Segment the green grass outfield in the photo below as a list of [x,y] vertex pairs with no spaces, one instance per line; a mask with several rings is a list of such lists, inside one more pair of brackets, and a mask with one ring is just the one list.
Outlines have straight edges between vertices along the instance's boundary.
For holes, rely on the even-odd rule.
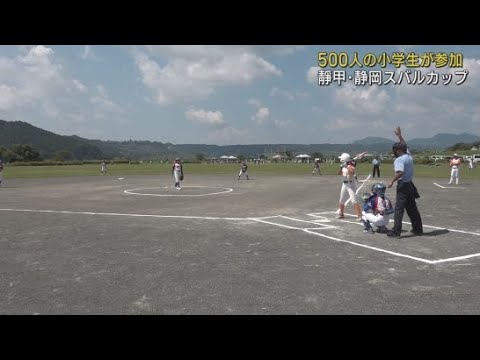
[[[96,164],[78,165],[38,166],[5,166],[3,173],[4,179],[27,178],[66,177],[85,176],[100,176],[100,166]],[[256,175],[269,174],[278,174],[312,176],[313,164],[281,163],[255,164],[250,163],[248,169],[249,175],[254,179]],[[169,175],[171,171],[171,164],[155,164],[117,164],[109,165],[107,176],[148,175]],[[190,174],[230,174],[237,177],[241,164],[208,164],[188,163],[183,165],[186,178]],[[415,177],[450,178],[450,168],[446,163],[438,166],[415,164]],[[467,165],[462,166],[460,173],[460,179],[475,179],[480,180],[480,165],[478,162],[472,172]],[[323,175],[336,175],[340,165],[337,163],[332,165],[323,163],[320,168]],[[372,170],[372,164],[363,163],[358,165],[357,172],[360,178],[366,177]],[[382,178],[391,178],[393,174],[393,164],[382,164],[381,169]]]

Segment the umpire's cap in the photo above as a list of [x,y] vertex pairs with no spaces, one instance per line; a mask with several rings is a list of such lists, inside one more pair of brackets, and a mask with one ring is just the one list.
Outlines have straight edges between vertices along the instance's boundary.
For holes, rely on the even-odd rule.
[[405,143],[397,142],[393,144],[392,149],[393,151],[397,151],[399,150],[405,153],[407,152],[407,145]]

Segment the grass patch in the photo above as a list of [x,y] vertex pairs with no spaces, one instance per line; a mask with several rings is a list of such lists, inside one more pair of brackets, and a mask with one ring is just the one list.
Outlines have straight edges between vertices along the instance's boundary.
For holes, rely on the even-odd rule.
[[[4,179],[29,178],[67,177],[86,176],[101,176],[99,164],[85,164],[79,165],[37,166],[5,166],[4,172]],[[251,163],[248,169],[249,174],[253,177],[257,174],[274,175],[312,175],[313,164],[280,163],[256,164]],[[171,164],[151,163],[153,164],[117,164],[109,165],[107,176],[148,175],[171,175]],[[230,174],[237,177],[241,164],[208,164],[188,163],[184,165],[185,175],[196,174]],[[450,179],[450,168],[446,163],[438,166],[416,164],[415,169],[415,177],[445,178]],[[480,165],[471,172],[466,165],[461,167],[460,174],[460,179],[475,179],[480,180]],[[322,164],[320,167],[322,175],[336,175],[340,164],[335,164]],[[372,164],[360,163],[357,169],[360,178],[366,177],[372,170]],[[382,177],[389,179],[393,177],[393,164],[384,164],[381,168]]]

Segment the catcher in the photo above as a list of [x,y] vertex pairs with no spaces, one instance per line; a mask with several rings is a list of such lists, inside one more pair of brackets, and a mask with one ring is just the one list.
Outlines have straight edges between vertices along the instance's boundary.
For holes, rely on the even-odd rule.
[[389,215],[395,212],[391,201],[385,196],[386,186],[382,183],[375,183],[372,187],[370,196],[367,197],[365,193],[363,197],[364,203],[362,217],[362,221],[364,225],[364,232],[373,233],[372,224],[377,228],[377,232],[386,234],[387,230],[386,226],[389,222]]

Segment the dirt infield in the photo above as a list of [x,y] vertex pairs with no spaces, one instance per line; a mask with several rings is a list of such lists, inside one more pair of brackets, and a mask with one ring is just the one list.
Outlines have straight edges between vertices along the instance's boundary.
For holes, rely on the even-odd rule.
[[[125,176],[122,180],[112,176],[23,180],[9,180],[0,191],[0,314],[479,314],[480,270],[480,226],[478,206],[480,199],[480,181],[471,181],[455,186],[447,185],[448,179],[417,179],[416,184],[421,194],[418,204],[423,219],[425,235],[420,237],[411,235],[408,217],[405,213],[402,239],[392,239],[383,234],[364,234],[360,223],[349,217],[339,220],[335,218],[340,186],[337,176],[251,176],[251,180],[237,180],[237,175],[192,175],[184,181],[182,191],[174,190],[171,177],[162,176]],[[374,181],[368,180],[359,193],[371,186]],[[386,195],[395,200],[393,188]]]

